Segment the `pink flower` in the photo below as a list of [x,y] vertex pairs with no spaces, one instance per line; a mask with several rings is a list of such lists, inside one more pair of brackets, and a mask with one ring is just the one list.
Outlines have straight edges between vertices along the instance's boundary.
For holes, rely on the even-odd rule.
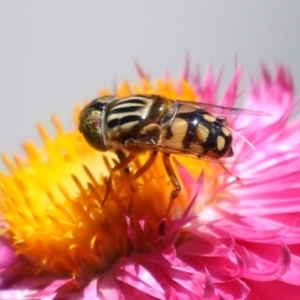
[[[50,139],[40,125],[39,128],[45,147],[37,150],[30,142],[25,145],[28,156],[26,163],[17,157],[14,164],[5,155],[4,159],[12,174],[0,174],[0,204],[2,208],[2,232],[0,254],[0,299],[23,299],[27,296],[33,299],[236,299],[299,299],[300,288],[300,119],[292,116],[298,101],[295,97],[291,76],[284,67],[278,66],[273,77],[266,68],[262,66],[262,78],[252,83],[244,96],[244,108],[267,113],[265,115],[241,113],[235,116],[227,115],[228,125],[235,130],[235,155],[232,163],[225,165],[176,155],[174,167],[179,175],[183,189],[179,197],[174,202],[170,215],[165,215],[172,186],[162,166],[162,158],[158,157],[153,166],[139,178],[133,181],[125,171],[118,172],[114,176],[112,193],[104,206],[99,205],[105,188],[104,184],[111,165],[115,164],[113,154],[97,152],[90,148],[78,133],[64,133],[56,119],[57,137]],[[114,93],[120,96],[136,93],[157,93],[170,98],[193,100],[237,108],[238,88],[241,72],[237,70],[223,97],[217,98],[218,83],[209,69],[203,82],[198,73],[192,75],[187,66],[176,87],[169,78],[157,82],[154,88],[147,76],[139,69],[143,85],[122,84]],[[135,172],[147,159],[149,154],[142,154],[128,167]]]

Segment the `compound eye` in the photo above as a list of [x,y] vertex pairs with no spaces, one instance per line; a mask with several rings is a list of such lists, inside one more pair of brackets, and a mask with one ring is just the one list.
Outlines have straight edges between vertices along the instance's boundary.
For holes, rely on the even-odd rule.
[[105,109],[106,103],[96,102],[92,104],[91,104],[90,108],[95,109],[93,110],[103,111]]
[[102,96],[93,100],[88,106],[87,104],[87,108],[98,111],[102,111],[106,110],[107,105],[114,99],[116,99],[116,97],[112,95],[108,95],[106,96]]

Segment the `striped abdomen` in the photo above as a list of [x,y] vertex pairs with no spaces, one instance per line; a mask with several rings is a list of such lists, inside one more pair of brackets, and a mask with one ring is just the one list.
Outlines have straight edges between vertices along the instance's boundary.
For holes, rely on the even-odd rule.
[[[204,156],[217,159],[220,158],[226,154],[231,155],[232,151],[231,147],[232,141],[232,137],[230,132],[223,124],[223,120],[214,117],[204,110],[199,109],[191,111],[190,112],[188,107],[184,107],[184,109],[180,109],[170,127],[165,128],[160,140],[159,143],[165,146],[164,152],[175,153],[186,153],[195,155],[199,157]],[[173,147],[174,151],[171,151]]]

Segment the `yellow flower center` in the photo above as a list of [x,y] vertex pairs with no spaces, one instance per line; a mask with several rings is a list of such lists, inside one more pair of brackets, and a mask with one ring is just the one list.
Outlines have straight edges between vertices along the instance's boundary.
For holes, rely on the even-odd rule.
[[[16,156],[13,161],[7,156],[2,157],[10,171],[9,175],[2,173],[0,177],[0,199],[1,213],[6,225],[3,232],[12,242],[17,254],[25,256],[33,263],[33,273],[50,271],[63,276],[79,278],[96,275],[106,270],[122,255],[128,255],[133,248],[138,251],[152,251],[153,246],[146,241],[153,230],[158,230],[157,225],[166,217],[173,219],[181,217],[189,205],[193,195],[188,186],[183,186],[174,162],[173,167],[182,186],[182,190],[179,196],[174,202],[170,213],[166,216],[171,193],[174,188],[163,166],[163,160],[159,153],[154,163],[143,175],[133,181],[132,175],[144,165],[149,157],[150,153],[141,154],[125,168],[114,173],[112,185],[105,204],[103,204],[107,181],[111,169],[118,160],[115,154],[110,152],[103,153],[93,150],[84,140],[81,134],[77,131],[65,133],[56,117],[53,121],[57,132],[55,138],[50,138],[41,124],[38,129],[44,145],[40,149],[30,142],[25,143],[26,159]],[[125,82],[117,91],[118,96],[125,96],[134,93],[155,93],[171,98],[196,99],[193,90],[185,81],[181,82],[181,95],[177,93],[173,83],[158,81],[154,90],[148,80],[144,79],[142,85],[130,85]],[[218,184],[217,174],[224,171],[220,165],[214,164],[212,168],[206,168],[209,163],[183,156],[175,157],[196,179],[203,171],[211,184]],[[136,240],[134,244],[128,228],[128,219]],[[207,204],[198,200],[196,206],[198,211]],[[141,220],[146,220],[145,227],[141,226]],[[74,115],[78,118],[79,108]],[[100,94],[108,94],[107,90]]]

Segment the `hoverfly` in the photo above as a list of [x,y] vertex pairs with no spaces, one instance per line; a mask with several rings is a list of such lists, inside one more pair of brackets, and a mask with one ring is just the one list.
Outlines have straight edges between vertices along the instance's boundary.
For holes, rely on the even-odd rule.
[[132,178],[137,178],[151,166],[158,152],[162,152],[164,165],[168,175],[175,189],[171,195],[171,200],[178,196],[181,188],[170,163],[170,154],[186,154],[197,158],[220,162],[236,162],[246,160],[234,154],[233,146],[235,142],[246,141],[246,146],[251,144],[226,126],[227,116],[240,114],[245,115],[266,115],[263,113],[244,109],[224,107],[216,105],[171,99],[156,95],[136,95],[120,98],[111,95],[100,97],[89,103],[81,112],[79,130],[90,145],[100,151],[123,151],[129,154],[112,169],[103,203],[106,201],[112,181],[112,173],[126,167],[135,157],[139,153],[147,150],[153,152],[145,164]]

